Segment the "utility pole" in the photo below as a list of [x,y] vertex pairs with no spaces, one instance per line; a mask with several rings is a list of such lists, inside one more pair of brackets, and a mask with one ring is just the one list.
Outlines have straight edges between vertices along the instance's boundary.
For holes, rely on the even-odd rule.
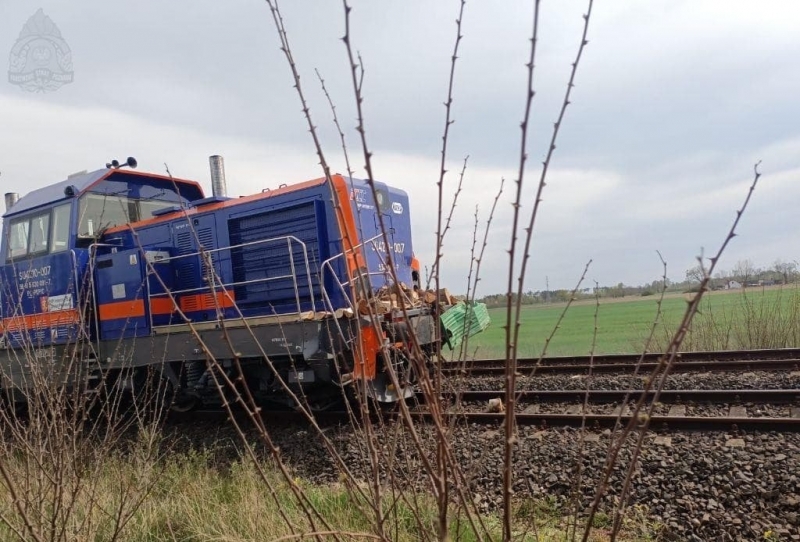
[[549,303],[551,301],[550,300],[549,277],[547,275],[546,277],[546,288],[545,299],[545,303]]

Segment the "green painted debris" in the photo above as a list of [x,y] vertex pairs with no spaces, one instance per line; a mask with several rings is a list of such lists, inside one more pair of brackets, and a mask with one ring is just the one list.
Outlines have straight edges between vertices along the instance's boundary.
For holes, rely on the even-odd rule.
[[443,326],[446,331],[446,335],[449,339],[449,344],[452,350],[460,344],[466,336],[472,336],[486,329],[490,323],[490,319],[486,305],[483,303],[470,303],[460,302],[448,310],[441,317],[441,321]]

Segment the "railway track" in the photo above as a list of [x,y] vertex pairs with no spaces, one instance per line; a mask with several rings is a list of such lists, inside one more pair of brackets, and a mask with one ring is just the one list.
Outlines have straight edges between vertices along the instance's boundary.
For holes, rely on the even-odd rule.
[[[628,362],[613,361],[586,363],[561,362],[558,358],[544,358],[540,365],[536,359],[519,359],[517,372],[521,374],[583,374],[591,372],[597,374],[622,373],[632,373],[647,374],[657,367],[657,362],[648,360],[638,364],[638,359]],[[679,358],[672,366],[671,373],[708,372],[737,372],[782,370],[787,371],[800,370],[800,357],[785,358],[732,360],[698,360]],[[465,364],[450,362],[442,366],[442,374],[448,377],[462,376],[478,376],[501,375],[505,373],[505,360],[484,360]],[[578,358],[568,358],[574,360]]]
[[[659,402],[668,403],[690,402],[727,403],[751,403],[774,404],[800,403],[800,389],[784,389],[774,390],[747,389],[727,390],[664,390],[660,393]],[[614,403],[638,400],[643,390],[524,390],[516,394],[517,400],[527,402],[581,402],[587,400],[592,403]],[[505,397],[505,390],[489,391],[464,391],[443,393],[442,397],[452,402],[457,399],[463,402],[482,402]],[[651,390],[647,394],[649,400],[654,397],[655,392]],[[419,394],[420,402],[425,399]]]
[[[800,417],[695,416],[654,415],[650,419],[649,431],[733,431],[800,432]],[[593,430],[615,427],[618,423],[624,426],[634,417],[627,414],[619,415],[615,414],[525,413],[516,413],[515,419],[518,426],[534,426],[542,429],[562,427],[583,427]],[[458,413],[458,419],[471,424],[502,427],[505,419],[505,413],[472,412]],[[298,412],[264,412],[263,417],[269,428],[271,423],[303,422],[306,418]],[[319,423],[349,424],[349,413],[343,411],[332,411],[314,414]],[[411,414],[414,419],[424,423],[434,421],[430,412],[418,411]],[[397,413],[384,414],[383,421],[399,419]],[[218,413],[212,413],[218,420],[225,420],[225,416]],[[639,424],[644,419],[640,417]]]
[[[755,416],[737,415],[715,416],[654,415],[650,419],[649,429],[653,431],[753,431],[800,432],[800,408],[792,408],[789,416]],[[736,405],[746,403],[764,405],[800,404],[800,389],[764,390],[743,389],[739,390],[663,390],[659,398],[659,403],[707,403]],[[549,428],[569,426],[596,429],[613,427],[618,423],[625,425],[633,418],[630,414],[577,413],[568,411],[564,413],[523,412],[516,412],[516,425]],[[620,403],[636,401],[642,390],[528,390],[517,393],[519,403],[572,403],[573,407],[586,400],[590,403]],[[473,424],[502,426],[506,415],[502,413],[466,410],[455,413],[459,420]],[[505,395],[503,391],[444,392],[441,397],[451,404],[458,398],[462,403],[483,402]],[[307,423],[304,415],[295,411],[266,411],[262,415],[268,427],[275,423]],[[319,423],[350,424],[350,414],[346,411],[326,411],[313,414]],[[192,418],[222,422],[228,419],[225,411],[211,410],[181,415],[174,419],[186,421]],[[432,415],[424,410],[411,409],[413,417],[423,423],[432,421]],[[374,422],[398,419],[397,410],[372,416]]]
[[[790,416],[780,417],[735,415],[719,416],[653,415],[650,420],[650,430],[752,430],[790,432],[800,431],[800,408],[792,408]],[[659,397],[659,403],[687,404],[700,403],[736,405],[744,404],[773,405],[800,404],[800,389],[761,390],[742,389],[738,390],[663,390]],[[592,403],[633,403],[640,397],[642,390],[524,390],[515,395],[519,403],[572,403],[573,407],[585,401]],[[576,427],[603,428],[613,427],[617,423],[627,424],[632,418],[629,414],[610,414],[565,412],[561,413],[522,412],[516,412],[516,424],[521,425],[531,425],[545,427],[568,426]],[[462,403],[484,402],[497,398],[504,398],[505,392],[500,390],[490,391],[464,391],[443,393],[442,397],[452,403],[457,399]],[[466,411],[457,414],[469,423],[488,424],[503,424],[504,413]],[[418,415],[423,419],[430,419],[430,414],[423,412]],[[649,402],[655,396],[655,392],[647,392]]]
[[[800,358],[800,348],[781,348],[777,349],[739,350],[680,352],[677,355],[680,360],[695,362],[743,361],[748,360],[783,360]],[[656,363],[663,354],[659,352],[620,354],[602,354],[591,356],[550,356],[543,358],[543,362],[550,364],[569,365],[587,365],[592,361],[595,365],[610,364],[629,364],[638,362],[641,358],[642,362]],[[499,365],[505,365],[505,359],[478,359],[471,363],[484,366]],[[518,358],[519,364],[535,364],[539,358]]]
[[[697,352],[680,354],[672,369],[673,373],[715,372],[800,371],[800,348],[750,351]],[[800,431],[800,407],[771,410],[771,413],[791,411],[791,416],[779,417],[768,415],[750,417],[746,415],[709,416],[655,415],[650,420],[650,430],[734,431],[741,430],[792,432]],[[587,356],[555,357],[539,359],[519,359],[520,374],[586,374],[633,373],[648,374],[656,365],[661,354],[631,355],[599,355],[591,359]],[[763,405],[800,405],[800,388],[786,389],[667,389],[660,392],[659,403],[682,404],[741,405],[745,403]],[[638,399],[642,391],[637,389],[602,389],[588,390],[557,389],[553,390],[524,390],[516,394],[518,404],[570,403],[573,407],[586,401],[593,404],[614,403],[622,406]],[[609,428],[619,422],[625,424],[631,420],[624,407],[622,415],[603,413],[574,413],[574,408],[564,413],[552,412],[516,412],[517,424],[542,427],[583,426],[590,428]],[[499,376],[505,373],[505,360],[476,360],[467,365],[451,362],[442,365],[442,373],[448,376]],[[460,390],[442,392],[446,404],[485,403],[491,399],[505,397],[505,391],[489,390]],[[464,422],[485,425],[501,424],[505,415],[466,408],[456,414]],[[264,410],[263,415],[267,423],[306,423],[306,418],[298,412]],[[344,411],[328,411],[314,414],[319,423],[349,424],[349,414]],[[421,422],[430,421],[431,415],[423,407],[412,414]],[[195,412],[188,416],[228,418],[225,414],[210,412]],[[396,413],[382,413],[389,419],[396,417]],[[421,405],[425,401],[419,393],[416,397]],[[652,390],[648,395],[648,402],[655,396]],[[731,415],[735,410],[723,409]]]
[[[760,431],[793,432],[800,431],[800,418],[790,417],[755,417],[681,416],[652,416],[650,420],[649,431]],[[576,427],[584,426],[589,429],[614,428],[618,422],[624,426],[633,418],[629,415],[599,414],[536,414],[518,413],[514,416],[518,426],[537,426],[542,428],[567,426]],[[464,420],[471,423],[503,426],[505,415],[501,413],[461,413]],[[430,413],[415,413],[414,416],[424,420],[431,420]]]

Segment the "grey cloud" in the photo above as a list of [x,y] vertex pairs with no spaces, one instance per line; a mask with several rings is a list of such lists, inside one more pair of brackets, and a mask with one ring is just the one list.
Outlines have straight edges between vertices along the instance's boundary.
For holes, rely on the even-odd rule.
[[[794,2],[775,2],[769,10],[725,2],[664,2],[596,4],[587,48],[559,143],[535,236],[529,278],[532,287],[571,287],[588,259],[595,258],[591,276],[603,282],[635,283],[657,278],[661,271],[654,250],[663,250],[673,278],[680,278],[701,247],[716,248],[742,198],[753,162],[763,157],[765,178],[729,255],[732,260],[749,257],[764,265],[779,257],[792,260],[800,248],[792,233],[800,135],[797,100],[800,81],[794,74],[800,43],[790,22],[798,19]],[[56,23],[74,52],[75,82],[47,95],[30,95],[0,83],[0,107],[7,131],[0,136],[0,184],[49,182],[121,154],[136,154],[146,169],[161,171],[167,161],[177,175],[206,179],[205,156],[215,152],[226,154],[236,190],[253,192],[277,179],[284,182],[320,175],[314,153],[266,5],[260,1],[145,0],[136,4],[87,0],[73,5],[44,0],[40,4]],[[366,122],[378,176],[411,192],[418,251],[430,262],[435,225],[429,196],[437,176],[447,79],[458,2],[353,2],[353,37],[366,62]],[[508,179],[485,264],[484,292],[503,289],[511,196],[518,157],[531,12],[527,2],[468,2],[464,22],[464,38],[457,73],[447,184],[452,187],[463,155],[472,156],[457,223],[448,241],[447,281],[463,282],[474,204],[486,213],[501,175]],[[344,171],[338,140],[313,70],[320,67],[335,101],[359,171],[364,159],[356,153],[355,115],[342,37],[343,21],[339,2],[300,0],[281,5],[305,88],[334,169]],[[544,2],[525,203],[527,209],[577,45],[585,1]],[[10,49],[33,7],[20,1],[4,2],[0,25],[0,48]],[[597,193],[597,179],[609,175],[616,183]],[[780,189],[769,186],[770,178],[779,179]]]

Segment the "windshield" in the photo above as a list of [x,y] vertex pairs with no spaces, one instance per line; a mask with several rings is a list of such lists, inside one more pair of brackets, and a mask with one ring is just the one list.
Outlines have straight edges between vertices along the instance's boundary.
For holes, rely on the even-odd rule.
[[81,197],[79,209],[78,236],[85,238],[96,237],[102,230],[115,226],[146,219],[151,218],[154,211],[176,205],[175,201],[147,200],[130,199],[123,196],[93,194],[89,193]]

